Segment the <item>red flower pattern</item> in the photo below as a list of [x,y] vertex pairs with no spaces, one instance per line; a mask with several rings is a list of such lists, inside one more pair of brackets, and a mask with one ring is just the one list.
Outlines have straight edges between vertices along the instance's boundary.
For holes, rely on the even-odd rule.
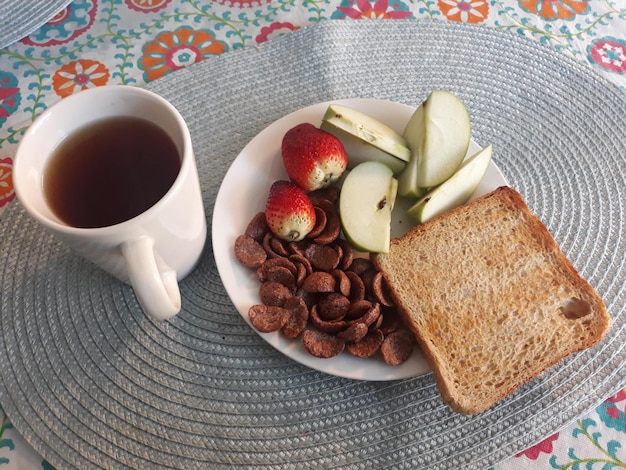
[[262,43],[274,38],[281,36],[289,32],[294,31],[299,28],[290,23],[286,22],[275,22],[268,26],[261,28],[260,34],[256,38],[256,43]]
[[342,2],[342,6],[336,8],[347,17],[353,19],[401,19],[410,18],[412,15],[411,11],[401,2],[394,2],[390,5],[388,0],[350,0],[346,2]]
[[541,453],[551,454],[553,451],[553,442],[557,440],[559,436],[559,433],[556,433],[537,444],[532,446],[516,455],[515,457],[519,457],[524,456],[531,460],[537,460]]
[[4,206],[14,199],[15,195],[13,183],[12,178],[12,158],[0,158],[0,207]]

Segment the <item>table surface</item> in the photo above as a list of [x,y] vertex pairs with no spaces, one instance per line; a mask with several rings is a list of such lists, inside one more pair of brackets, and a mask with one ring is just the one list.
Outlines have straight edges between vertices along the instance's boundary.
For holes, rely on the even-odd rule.
[[[586,65],[626,92],[626,6],[620,0],[398,0],[394,1],[336,0],[299,2],[287,0],[199,0],[195,1],[157,0],[76,0],[44,25],[0,51],[0,213],[15,197],[11,180],[12,160],[21,137],[36,116],[60,99],[87,88],[116,84],[140,86],[209,57],[272,40],[297,29],[324,20],[353,20],[414,18],[482,24],[486,27],[510,30],[546,44]],[[622,468],[626,467],[626,449],[618,444],[626,441],[626,390],[622,390],[560,432],[496,465],[494,469],[553,468]],[[29,445],[0,410],[0,467],[5,468],[52,468]],[[20,6],[15,6],[15,22],[20,20]]]

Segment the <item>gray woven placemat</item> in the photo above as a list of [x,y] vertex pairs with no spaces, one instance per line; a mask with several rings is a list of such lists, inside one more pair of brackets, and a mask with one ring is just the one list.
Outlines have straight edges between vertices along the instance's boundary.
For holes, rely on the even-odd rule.
[[40,0],[36,1],[0,0],[0,48],[3,48],[23,38],[44,24],[51,19],[71,2],[71,0]]
[[384,98],[417,106],[433,88],[449,89],[461,96],[470,110],[475,141],[494,144],[496,163],[542,219],[578,269],[602,294],[615,324],[600,346],[566,359],[488,411],[476,417],[455,416],[441,402],[431,375],[401,381],[368,383],[333,377],[305,368],[282,356],[250,329],[231,304],[220,281],[209,244],[201,264],[182,284],[183,312],[170,322],[154,323],[142,315],[130,290],[74,256],[37,227],[14,203],[0,224],[0,300],[2,335],[0,339],[0,401],[15,426],[44,457],[57,467],[212,468],[482,468],[513,454],[551,434],[626,385],[625,307],[626,287],[626,174],[626,97],[586,68],[529,40],[491,29],[450,23],[406,21],[338,21],[307,28],[257,48],[236,51],[176,73],[152,84],[151,88],[173,101],[188,121],[194,142],[209,220],[220,183],[232,160],[251,138],[277,118],[312,103],[347,97]]

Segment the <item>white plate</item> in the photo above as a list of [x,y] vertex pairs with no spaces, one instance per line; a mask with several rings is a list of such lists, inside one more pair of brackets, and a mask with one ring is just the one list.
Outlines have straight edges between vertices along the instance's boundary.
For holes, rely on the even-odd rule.
[[[278,179],[287,179],[280,153],[282,137],[290,128],[300,123],[309,122],[318,126],[330,102],[325,102],[310,106],[292,113],[276,121],[261,132],[242,150],[229,169],[221,185],[214,208],[212,229],[213,249],[218,271],[229,296],[242,317],[249,322],[247,311],[251,305],[261,303],[258,294],[259,285],[254,271],[240,265],[235,258],[233,248],[236,237],[244,232],[248,223],[257,212],[264,210],[266,198],[271,184]],[[385,364],[379,354],[372,358],[364,359],[355,357],[346,352],[329,359],[322,359],[311,356],[303,347],[300,340],[288,340],[278,333],[258,333],[262,338],[285,355],[306,366],[330,374],[348,378],[373,381],[393,380],[418,376],[431,370],[418,348],[405,363],[394,367]],[[401,133],[414,110],[411,106],[387,101],[370,99],[347,99],[331,101],[350,106],[374,117]],[[504,177],[492,161],[473,198],[480,196],[506,183]],[[393,214],[392,237],[400,236],[414,224],[403,217],[407,205],[398,200]],[[481,148],[473,141],[467,154],[472,153]]]

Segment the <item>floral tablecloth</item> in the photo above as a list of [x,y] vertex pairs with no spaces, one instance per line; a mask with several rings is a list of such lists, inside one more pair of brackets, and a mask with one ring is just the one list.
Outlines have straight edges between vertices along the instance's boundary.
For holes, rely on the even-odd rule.
[[[372,18],[397,19],[414,18],[482,24],[488,27],[510,30],[553,47],[555,51],[572,56],[626,92],[626,4],[621,0],[305,0],[75,0],[46,24],[0,51],[0,213],[15,198],[11,177],[12,160],[21,137],[36,116],[56,101],[86,88],[114,84],[142,85],[209,57],[245,47],[251,47],[311,24],[327,20],[367,20]],[[573,424],[532,447],[496,465],[495,469],[552,468],[626,468],[626,413],[626,390],[622,390]],[[20,435],[0,410],[0,468],[52,468]],[[20,21],[20,2],[15,2],[14,21]]]

